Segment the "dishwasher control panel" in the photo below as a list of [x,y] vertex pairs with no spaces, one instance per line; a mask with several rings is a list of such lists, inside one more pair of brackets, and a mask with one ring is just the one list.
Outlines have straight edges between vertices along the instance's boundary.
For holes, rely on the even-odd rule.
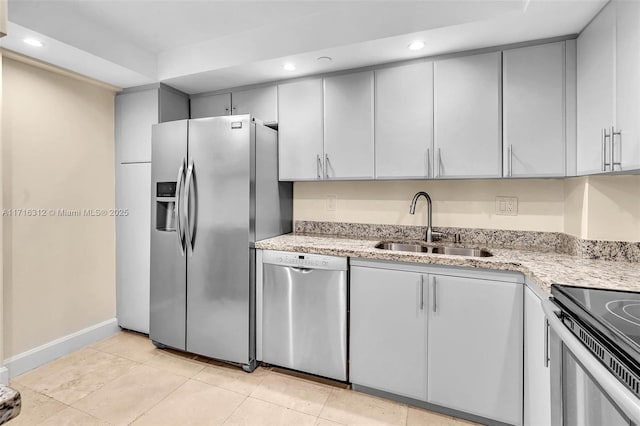
[[263,253],[263,263],[302,268],[315,269],[343,270],[347,270],[347,258],[343,257],[291,252],[265,250]]

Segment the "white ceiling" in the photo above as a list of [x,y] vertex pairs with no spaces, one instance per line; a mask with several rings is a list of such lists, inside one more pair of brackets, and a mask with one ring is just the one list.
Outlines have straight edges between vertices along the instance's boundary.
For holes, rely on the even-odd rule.
[[[9,19],[8,36],[0,40],[1,46],[120,87],[129,87],[162,81],[188,93],[195,93],[418,57],[578,33],[608,0],[424,0],[420,1],[386,0],[261,1],[171,0],[9,0]],[[26,36],[39,37],[46,45],[42,48],[35,48],[22,43]],[[407,46],[414,39],[423,39],[428,46],[417,52],[408,51]],[[283,71],[284,62],[296,63],[296,71]],[[315,60],[320,56],[331,56],[333,60],[327,63]]]

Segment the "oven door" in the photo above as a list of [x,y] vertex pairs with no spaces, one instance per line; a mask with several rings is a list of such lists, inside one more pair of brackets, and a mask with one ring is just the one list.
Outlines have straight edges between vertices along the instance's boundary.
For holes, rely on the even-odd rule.
[[551,383],[552,424],[564,426],[595,426],[640,425],[640,400],[632,393],[591,354],[581,341],[576,338],[557,316],[558,309],[552,302],[544,302],[543,306],[550,328]]

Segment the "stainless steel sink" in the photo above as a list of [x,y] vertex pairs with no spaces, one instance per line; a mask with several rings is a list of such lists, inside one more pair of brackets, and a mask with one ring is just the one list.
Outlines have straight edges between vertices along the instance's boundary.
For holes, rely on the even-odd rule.
[[428,252],[428,247],[423,246],[418,243],[391,242],[382,242],[378,244],[377,243],[376,248],[393,251],[423,252]]
[[429,248],[433,250],[429,250],[430,253],[434,253],[450,255],[454,255],[476,257],[489,257],[493,255],[490,252],[484,249],[478,248],[451,247],[440,246]]
[[397,242],[389,241],[387,242],[380,242],[375,247],[379,249],[393,251],[416,252],[451,255],[475,257],[489,257],[493,255],[490,252],[484,249],[475,247],[473,248],[441,246],[430,246],[421,243],[403,242]]

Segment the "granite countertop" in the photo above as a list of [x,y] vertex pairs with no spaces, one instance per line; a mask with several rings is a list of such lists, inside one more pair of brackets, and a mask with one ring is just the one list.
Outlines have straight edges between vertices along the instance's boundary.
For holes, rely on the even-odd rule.
[[256,242],[255,247],[261,249],[288,251],[349,257],[420,263],[499,270],[519,271],[539,285],[543,291],[550,294],[550,287],[552,283],[640,292],[640,263],[586,259],[550,251],[541,251],[486,247],[494,256],[481,258],[436,254],[405,252],[393,252],[374,248],[381,239],[373,240],[345,238],[336,236],[300,234],[288,234]]
[[17,416],[21,410],[21,396],[19,392],[11,387],[0,385],[0,424],[5,423]]

